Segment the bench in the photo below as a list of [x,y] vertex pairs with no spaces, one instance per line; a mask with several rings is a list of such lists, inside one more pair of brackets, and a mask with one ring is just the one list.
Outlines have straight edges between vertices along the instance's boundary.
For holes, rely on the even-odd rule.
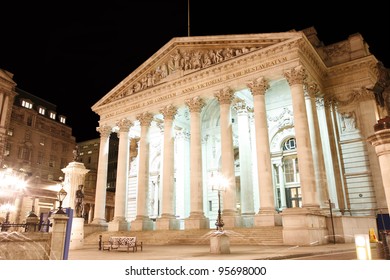
[[117,249],[121,249],[123,248],[127,250],[127,252],[129,252],[131,248],[135,253],[138,249],[138,246],[141,250],[143,250],[143,246],[142,242],[138,242],[135,237],[127,237],[123,236],[121,237],[119,236],[117,237],[114,236],[109,238],[108,242],[104,242],[102,243],[102,247],[103,251],[105,250],[109,251]]

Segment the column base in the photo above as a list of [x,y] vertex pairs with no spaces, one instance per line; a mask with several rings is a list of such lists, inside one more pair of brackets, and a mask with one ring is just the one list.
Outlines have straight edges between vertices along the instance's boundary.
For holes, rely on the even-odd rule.
[[277,225],[277,216],[276,218],[277,213],[274,211],[262,211],[254,216],[254,226],[257,227],[273,226]]
[[241,227],[242,225],[242,217],[236,214],[234,215],[230,216],[223,215],[222,218],[224,225],[224,229],[229,228]]
[[329,243],[328,235],[328,231],[326,223],[326,218],[323,214],[322,216],[319,211],[313,211],[309,209],[305,208],[289,208],[282,211],[283,229],[283,243],[286,245],[320,245]]
[[108,225],[107,221],[104,219],[95,218],[91,223],[92,224],[97,225],[101,225],[105,226]]
[[254,213],[252,214],[242,214],[241,217],[241,227],[247,228],[251,228],[254,227]]
[[133,221],[131,223],[130,227],[132,231],[141,231],[154,230],[154,224],[152,220],[147,217],[135,217],[137,218]]
[[75,249],[79,249],[83,247],[84,243],[84,218],[73,218],[71,232],[70,244],[69,248],[70,250]]
[[156,230],[176,230],[180,229],[180,221],[178,220],[173,216],[171,217],[162,217],[157,219],[156,224]]
[[209,225],[209,219],[205,217],[203,213],[191,213],[189,217],[185,219],[184,223],[185,227],[185,229],[205,229],[210,228]]
[[216,234],[210,237],[210,253],[219,254],[230,254],[230,241],[228,236],[224,233],[216,233]]
[[130,223],[125,220],[125,218],[114,218],[114,220],[108,223],[108,231],[129,231],[130,229]]

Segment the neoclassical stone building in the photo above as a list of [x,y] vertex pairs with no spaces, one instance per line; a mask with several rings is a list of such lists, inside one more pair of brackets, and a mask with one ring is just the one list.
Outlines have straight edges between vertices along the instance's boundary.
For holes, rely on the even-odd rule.
[[[324,243],[329,232],[329,203],[331,203],[339,232],[351,234],[374,227],[376,214],[388,212],[378,160],[373,147],[365,139],[374,132],[373,127],[377,120],[384,115],[384,110],[376,101],[373,88],[378,79],[377,60],[360,34],[353,34],[344,41],[326,46],[318,39],[314,27],[303,30],[277,33],[174,38],[146,61],[95,104],[92,108],[100,117],[98,130],[101,134],[93,224],[108,224],[108,230],[153,230],[214,228],[218,210],[218,192],[213,189],[214,176],[220,174],[229,182],[222,194],[222,215],[225,228],[248,227],[283,226],[284,243],[303,244],[313,241]],[[119,144],[114,216],[112,221],[105,221],[105,208],[109,135],[118,132]]]

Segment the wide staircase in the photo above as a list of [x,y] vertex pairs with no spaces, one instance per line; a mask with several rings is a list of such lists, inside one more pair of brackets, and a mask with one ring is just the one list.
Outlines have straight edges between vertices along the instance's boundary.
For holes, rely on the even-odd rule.
[[[117,231],[113,232],[107,231],[95,232],[84,237],[84,245],[87,246],[98,245],[101,234],[102,241],[107,241],[110,236],[134,236],[144,244],[155,245],[181,245],[194,245],[199,244],[206,245],[210,244],[210,237],[218,233],[214,229],[200,229],[196,230],[165,230],[143,231]],[[224,230],[229,237],[230,245],[282,245],[283,241],[282,226],[270,226],[272,227],[248,228],[236,228]]]

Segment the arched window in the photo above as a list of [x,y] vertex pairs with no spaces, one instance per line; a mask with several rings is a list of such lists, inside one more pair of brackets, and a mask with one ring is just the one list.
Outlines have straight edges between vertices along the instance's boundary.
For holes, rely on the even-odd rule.
[[297,149],[296,148],[296,139],[294,138],[290,138],[286,140],[283,144],[283,151],[288,151]]

